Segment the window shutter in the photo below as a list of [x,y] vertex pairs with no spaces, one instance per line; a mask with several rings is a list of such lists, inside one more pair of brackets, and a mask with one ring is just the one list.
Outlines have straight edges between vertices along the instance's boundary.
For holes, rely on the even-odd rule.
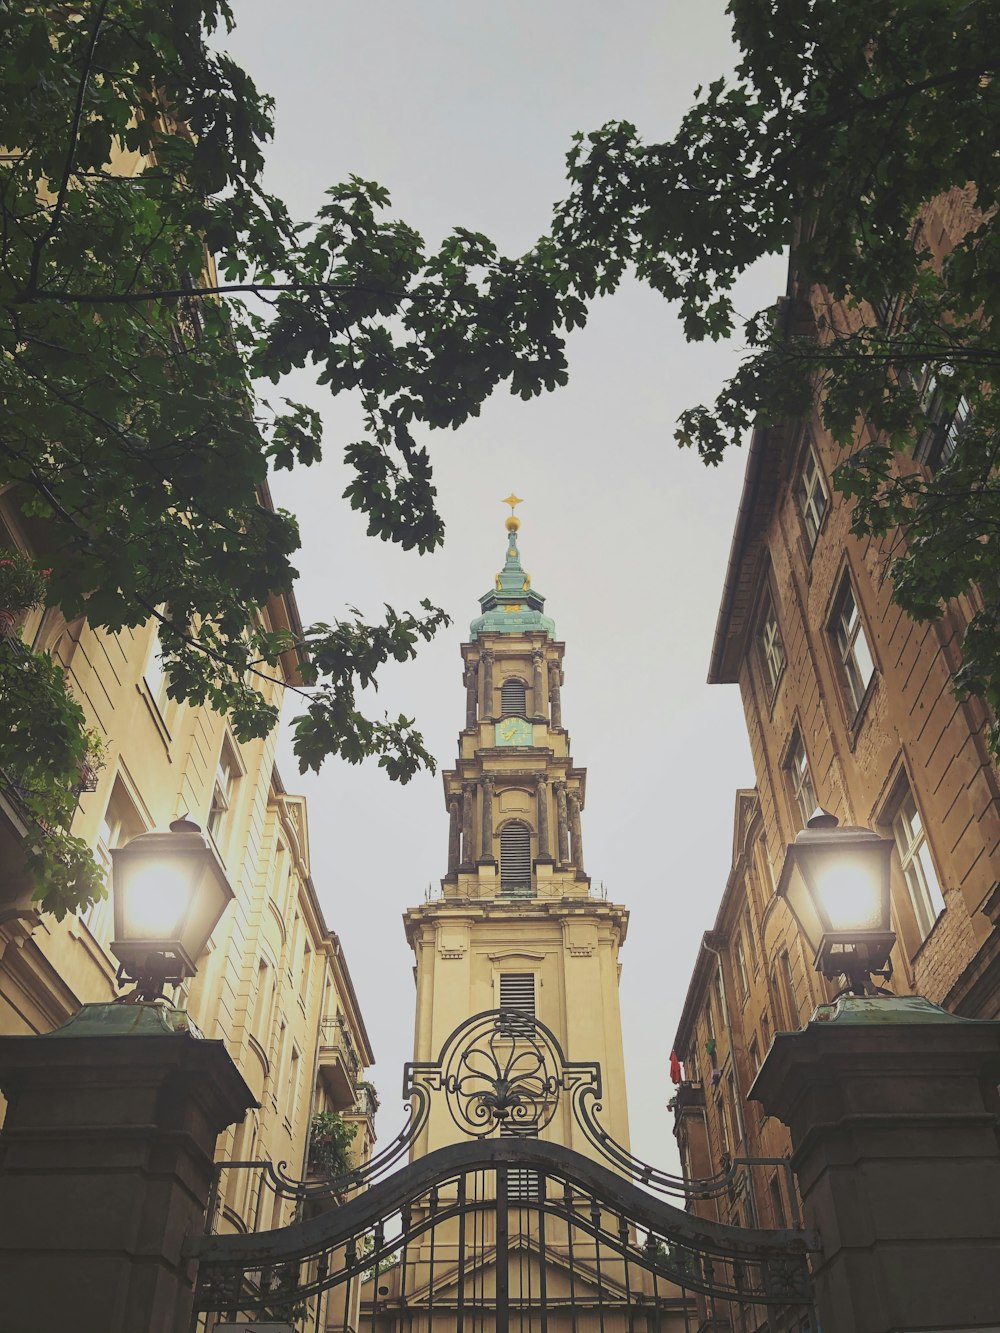
[[526,687],[523,681],[515,679],[510,679],[503,682],[501,690],[501,714],[506,715],[512,714],[522,717],[526,715]]
[[531,859],[530,830],[524,822],[514,820],[504,825],[501,831],[500,843],[501,897],[531,897]]
[[502,974],[500,976],[500,1008],[504,1010],[512,1010],[530,1015],[533,1019],[536,1013],[535,978],[533,973]]

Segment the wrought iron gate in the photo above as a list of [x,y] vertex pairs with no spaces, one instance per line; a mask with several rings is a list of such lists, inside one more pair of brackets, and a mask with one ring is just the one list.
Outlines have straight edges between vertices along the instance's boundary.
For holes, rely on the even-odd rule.
[[[471,1018],[451,1035],[438,1061],[407,1065],[404,1089],[412,1108],[408,1125],[384,1153],[347,1177],[319,1185],[293,1181],[266,1162],[227,1163],[222,1170],[247,1172],[261,1189],[295,1201],[303,1215],[335,1200],[337,1206],[277,1230],[247,1234],[208,1234],[191,1243],[188,1254],[198,1260],[197,1327],[212,1328],[211,1314],[283,1321],[317,1333],[520,1333],[689,1333],[700,1331],[815,1330],[807,1256],[812,1239],[803,1231],[761,1231],[723,1225],[688,1210],[731,1189],[738,1166],[708,1181],[685,1182],[640,1163],[601,1126],[601,1073],[597,1064],[566,1061],[552,1032],[532,1018],[499,1009]],[[437,1097],[467,1138],[420,1156],[387,1175],[427,1127]],[[594,1156],[537,1137],[559,1114],[566,1115],[568,1102],[572,1122]],[[688,1209],[667,1203],[662,1194],[681,1195]]]

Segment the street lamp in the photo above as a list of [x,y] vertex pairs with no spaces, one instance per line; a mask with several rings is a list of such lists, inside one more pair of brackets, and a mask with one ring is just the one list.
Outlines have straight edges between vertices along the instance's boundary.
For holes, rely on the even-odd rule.
[[128,999],[153,1000],[160,998],[164,987],[196,974],[196,962],[234,893],[216,849],[198,825],[184,817],[171,823],[168,832],[143,833],[113,852],[112,883],[115,935],[110,948],[121,964],[120,975],[136,982],[136,991]]
[[895,843],[866,828],[839,826],[837,818],[819,808],[788,847],[777,892],[785,901],[814,953],[814,968],[827,978],[845,977],[847,983],[841,994],[869,995],[890,994],[872,982],[872,972],[886,979],[892,976],[890,953],[896,937],[890,926],[890,856]]

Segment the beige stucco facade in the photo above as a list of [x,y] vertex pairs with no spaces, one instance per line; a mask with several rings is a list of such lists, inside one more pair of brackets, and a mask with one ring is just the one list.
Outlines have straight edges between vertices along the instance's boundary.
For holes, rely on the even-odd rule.
[[[20,626],[25,643],[53,655],[105,746],[105,762],[93,791],[82,791],[72,832],[86,841],[110,872],[110,851],[145,830],[162,829],[184,812],[211,834],[236,894],[213,934],[196,976],[175,995],[207,1037],[221,1038],[260,1105],[218,1141],[219,1158],[283,1161],[290,1176],[305,1176],[310,1117],[314,1110],[336,1109],[357,1123],[356,1151],[366,1156],[372,1151],[374,1102],[359,1085],[373,1056],[340,942],[324,920],[310,873],[308,818],[304,799],[286,792],[274,764],[275,736],[240,744],[223,717],[210,709],[170,700],[158,661],[155,623],[109,635],[81,620],[69,624],[52,608],[33,612]],[[0,1034],[44,1033],[60,1025],[84,1003],[116,998],[116,964],[109,951],[114,921],[109,899],[59,921],[34,907],[19,852],[24,838],[39,832],[25,825],[16,801],[16,775],[4,775],[0,801]],[[259,1195],[249,1173],[226,1171],[218,1226],[239,1229],[288,1221],[291,1206]],[[0,496],[0,543],[31,550],[31,536],[10,493]],[[265,612],[270,627],[300,628],[293,598],[273,597]],[[296,680],[294,655],[287,654],[274,680],[261,685],[268,698],[280,703],[285,681]]]

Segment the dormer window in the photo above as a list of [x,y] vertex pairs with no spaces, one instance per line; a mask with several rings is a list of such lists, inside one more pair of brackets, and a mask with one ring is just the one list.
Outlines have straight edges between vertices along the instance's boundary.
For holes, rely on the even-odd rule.
[[517,679],[509,679],[504,681],[501,690],[501,715],[514,715],[522,717],[526,717],[526,686],[524,681]]

